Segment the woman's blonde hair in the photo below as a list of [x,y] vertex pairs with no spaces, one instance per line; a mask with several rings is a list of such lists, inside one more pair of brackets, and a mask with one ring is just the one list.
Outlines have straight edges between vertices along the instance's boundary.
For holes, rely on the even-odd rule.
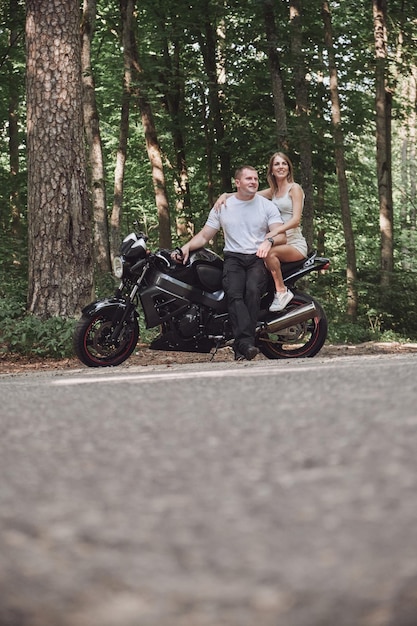
[[294,170],[293,165],[289,157],[285,153],[281,152],[276,152],[270,157],[267,173],[267,180],[269,184],[272,189],[274,194],[277,192],[278,188],[277,184],[273,175],[272,170],[274,161],[278,156],[287,162],[288,166],[288,173],[287,178],[288,182],[294,182],[293,172]]

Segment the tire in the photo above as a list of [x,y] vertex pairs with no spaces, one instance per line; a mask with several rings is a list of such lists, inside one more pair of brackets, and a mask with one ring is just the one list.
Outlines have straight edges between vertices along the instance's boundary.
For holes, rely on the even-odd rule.
[[114,312],[114,308],[113,311],[102,310],[91,316],[83,315],[76,326],[73,338],[73,347],[76,355],[82,363],[90,367],[101,367],[116,366],[122,363],[131,355],[135,348],[139,337],[139,327],[136,319],[130,319],[125,323],[117,342],[109,341],[114,327],[112,319]]
[[277,332],[278,333],[261,333],[258,338],[257,344],[262,353],[269,359],[280,359],[313,357],[320,351],[326,340],[328,327],[325,312],[319,303],[311,297],[305,294],[294,292],[294,297],[287,306],[285,311],[289,311],[299,306],[314,302],[317,312],[315,316],[310,319]]

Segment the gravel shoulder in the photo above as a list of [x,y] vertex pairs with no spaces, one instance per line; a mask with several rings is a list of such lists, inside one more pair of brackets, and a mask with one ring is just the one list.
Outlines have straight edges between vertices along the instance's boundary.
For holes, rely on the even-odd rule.
[[[330,357],[372,355],[417,353],[417,343],[383,342],[365,342],[358,344],[326,344],[319,353],[319,357]],[[33,371],[78,369],[83,366],[76,357],[61,359],[56,359],[33,357],[26,357],[19,354],[0,354],[0,374],[21,373]],[[123,366],[144,366],[182,364],[208,362],[211,358],[211,354],[204,354],[169,351],[159,351],[151,350],[144,344],[138,344],[137,350],[126,362]],[[234,360],[232,350],[227,347],[218,351],[213,360],[217,362],[226,362]]]

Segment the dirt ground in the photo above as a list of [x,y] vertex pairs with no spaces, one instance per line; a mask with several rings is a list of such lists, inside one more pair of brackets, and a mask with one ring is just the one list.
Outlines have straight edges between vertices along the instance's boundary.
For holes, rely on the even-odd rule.
[[[9,374],[48,370],[63,370],[78,369],[85,366],[76,358],[56,359],[28,357],[15,354],[0,354],[0,374]],[[318,356],[331,357],[362,355],[417,353],[417,343],[405,343],[391,342],[387,343],[377,342],[368,342],[359,344],[347,344],[335,345],[327,344],[323,347]],[[122,366],[144,366],[182,364],[201,362],[208,362],[211,358],[211,354],[202,354],[179,352],[172,352],[149,350],[145,344],[138,344],[137,349]],[[228,348],[222,348],[214,358],[214,362],[225,362],[233,360],[233,351]]]

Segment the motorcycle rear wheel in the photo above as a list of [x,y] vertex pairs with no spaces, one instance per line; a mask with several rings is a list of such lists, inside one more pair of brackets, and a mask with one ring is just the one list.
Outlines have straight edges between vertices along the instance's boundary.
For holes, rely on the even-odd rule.
[[308,295],[299,293],[295,293],[294,297],[287,306],[285,311],[289,311],[299,306],[314,302],[317,312],[315,315],[305,321],[282,330],[275,333],[261,333],[258,339],[257,345],[263,354],[270,359],[279,359],[312,357],[316,355],[324,345],[327,335],[328,324],[324,310],[318,302]]
[[114,325],[111,312],[101,311],[92,316],[82,316],[76,326],[73,338],[73,346],[75,353],[82,363],[90,367],[105,367],[116,366],[122,363],[131,355],[135,348],[139,337],[139,327],[136,319],[126,321],[116,342],[110,339],[114,329]]

